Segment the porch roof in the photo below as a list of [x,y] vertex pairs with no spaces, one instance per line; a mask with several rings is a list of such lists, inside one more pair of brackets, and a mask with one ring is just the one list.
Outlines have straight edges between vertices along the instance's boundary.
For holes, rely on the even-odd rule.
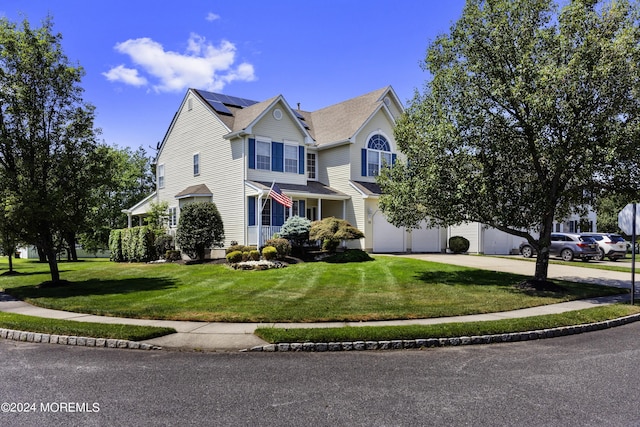
[[179,199],[191,197],[210,197],[214,195],[209,188],[204,184],[197,184],[199,185],[190,186],[175,195],[175,199]]
[[379,197],[382,193],[380,186],[376,183],[359,181],[349,181],[352,186],[365,197]]
[[[307,181],[307,185],[292,184],[276,182],[276,183],[285,194],[290,197],[318,199],[347,200],[351,196],[316,181]],[[256,191],[256,195],[261,192],[265,194],[265,196],[271,187],[272,183],[268,182],[254,181],[246,180],[245,184]]]

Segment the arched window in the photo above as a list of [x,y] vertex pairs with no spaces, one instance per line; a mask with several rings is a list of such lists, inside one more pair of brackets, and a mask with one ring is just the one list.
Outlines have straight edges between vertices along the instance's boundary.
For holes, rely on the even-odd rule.
[[369,139],[367,147],[367,153],[366,157],[367,161],[367,176],[378,176],[380,169],[386,165],[391,166],[392,164],[392,155],[389,142],[387,140],[382,134],[375,134]]

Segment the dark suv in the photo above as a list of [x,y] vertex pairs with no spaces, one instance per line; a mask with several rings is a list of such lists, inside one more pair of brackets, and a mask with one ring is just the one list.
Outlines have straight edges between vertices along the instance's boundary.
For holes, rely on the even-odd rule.
[[[575,258],[579,258],[585,261],[596,258],[600,254],[597,242],[592,237],[569,233],[551,233],[550,255],[561,257],[565,261],[570,261]],[[535,252],[528,242],[523,242],[519,248],[521,254],[527,258],[531,257]]]
[[623,237],[617,234],[609,233],[583,233],[582,236],[587,236],[593,238],[599,244],[599,253],[595,260],[600,261],[606,257],[612,261],[616,261],[621,258],[625,258],[627,250],[627,246]]

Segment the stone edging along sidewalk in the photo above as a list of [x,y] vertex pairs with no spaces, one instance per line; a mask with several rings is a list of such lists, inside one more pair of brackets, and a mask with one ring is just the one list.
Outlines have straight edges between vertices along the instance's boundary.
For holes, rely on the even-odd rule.
[[598,330],[602,330],[635,322],[640,320],[640,314],[635,314],[616,319],[593,323],[540,330],[479,336],[468,336],[449,338],[439,338],[383,341],[366,341],[315,343],[311,342],[299,343],[288,343],[270,344],[262,346],[257,346],[241,351],[250,352],[315,352],[338,351],[387,350],[417,349],[439,347],[512,342],[542,339],[571,335]]
[[93,347],[119,348],[149,350],[158,350],[162,349],[161,347],[145,343],[133,341],[116,339],[94,338],[74,336],[60,335],[29,332],[0,328],[0,338],[24,342],[45,343]]

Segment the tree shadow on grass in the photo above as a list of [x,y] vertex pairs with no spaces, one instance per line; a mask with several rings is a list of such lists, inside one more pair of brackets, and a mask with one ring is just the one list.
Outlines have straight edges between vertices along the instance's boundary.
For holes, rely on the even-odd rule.
[[130,278],[132,279],[108,280],[102,280],[70,281],[61,286],[49,287],[39,287],[32,285],[11,288],[6,290],[7,293],[21,300],[41,298],[50,298],[59,299],[83,296],[93,296],[106,295],[129,294],[139,292],[155,291],[172,289],[176,288],[176,284],[173,279],[165,278]]
[[459,270],[457,271],[424,271],[415,273],[417,279],[426,283],[434,283],[448,285],[462,285],[485,286],[511,287],[527,278],[526,276],[497,272],[486,270]]

